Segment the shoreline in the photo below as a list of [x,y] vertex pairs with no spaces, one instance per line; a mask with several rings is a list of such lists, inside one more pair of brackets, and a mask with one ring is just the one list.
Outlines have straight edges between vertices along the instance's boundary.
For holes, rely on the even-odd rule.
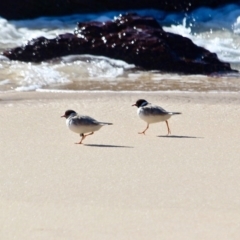
[[90,97],[91,95],[100,96],[105,96],[107,97],[125,95],[125,96],[136,95],[143,95],[157,97],[162,98],[174,96],[173,97],[191,98],[195,100],[200,99],[204,96],[208,100],[221,98],[225,100],[230,99],[236,99],[236,100],[240,99],[239,92],[199,92],[175,91],[91,91],[85,90],[87,91],[64,90],[65,91],[59,90],[39,90],[35,91],[20,92],[16,91],[8,92],[0,92],[0,104],[2,100],[3,101],[20,99],[22,100],[37,99],[40,97],[43,99],[54,99],[54,98],[58,99],[64,97],[68,97],[71,99],[77,97],[86,96]]

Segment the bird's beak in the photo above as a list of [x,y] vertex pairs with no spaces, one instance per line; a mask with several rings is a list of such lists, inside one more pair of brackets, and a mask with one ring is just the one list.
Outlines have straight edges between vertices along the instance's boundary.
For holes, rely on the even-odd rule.
[[134,106],[136,106],[136,104],[131,105]]
[[66,116],[64,115],[62,116],[61,117],[61,118],[64,117],[66,118]]

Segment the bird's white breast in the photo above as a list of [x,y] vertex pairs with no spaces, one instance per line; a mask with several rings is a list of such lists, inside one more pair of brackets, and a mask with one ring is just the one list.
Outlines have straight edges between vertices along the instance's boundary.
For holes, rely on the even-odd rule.
[[100,129],[103,125],[87,124],[88,125],[80,124],[74,124],[71,118],[69,118],[66,120],[66,124],[69,129],[74,132],[77,133],[82,134],[80,133],[85,133],[94,132]]
[[147,115],[146,112],[145,112],[143,107],[139,107],[137,112],[138,116],[143,120],[148,123],[155,123],[168,120],[171,116],[171,114],[150,114],[149,111]]

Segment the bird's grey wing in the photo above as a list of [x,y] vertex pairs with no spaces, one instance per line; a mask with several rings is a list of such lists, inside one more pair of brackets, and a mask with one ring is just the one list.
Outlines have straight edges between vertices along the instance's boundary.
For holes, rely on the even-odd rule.
[[86,125],[84,126],[93,125],[98,125],[99,123],[98,121],[88,116],[81,115],[77,115],[79,116],[76,116],[71,119],[73,124],[77,126],[78,125]]
[[148,105],[144,107],[143,106],[144,112],[144,114],[147,115],[164,115],[168,114],[168,112],[159,106],[151,105],[150,104]]

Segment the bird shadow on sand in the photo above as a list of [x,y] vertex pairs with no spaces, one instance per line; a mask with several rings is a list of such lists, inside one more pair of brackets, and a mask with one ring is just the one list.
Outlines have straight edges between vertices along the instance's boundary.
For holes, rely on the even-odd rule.
[[179,138],[184,139],[203,139],[203,137],[189,136],[175,135],[160,135],[156,137],[167,138],[178,138],[181,139]]
[[101,147],[105,148],[103,147],[108,148],[135,148],[132,146],[128,146],[116,145],[112,145],[98,144],[84,144],[84,146],[93,147]]

